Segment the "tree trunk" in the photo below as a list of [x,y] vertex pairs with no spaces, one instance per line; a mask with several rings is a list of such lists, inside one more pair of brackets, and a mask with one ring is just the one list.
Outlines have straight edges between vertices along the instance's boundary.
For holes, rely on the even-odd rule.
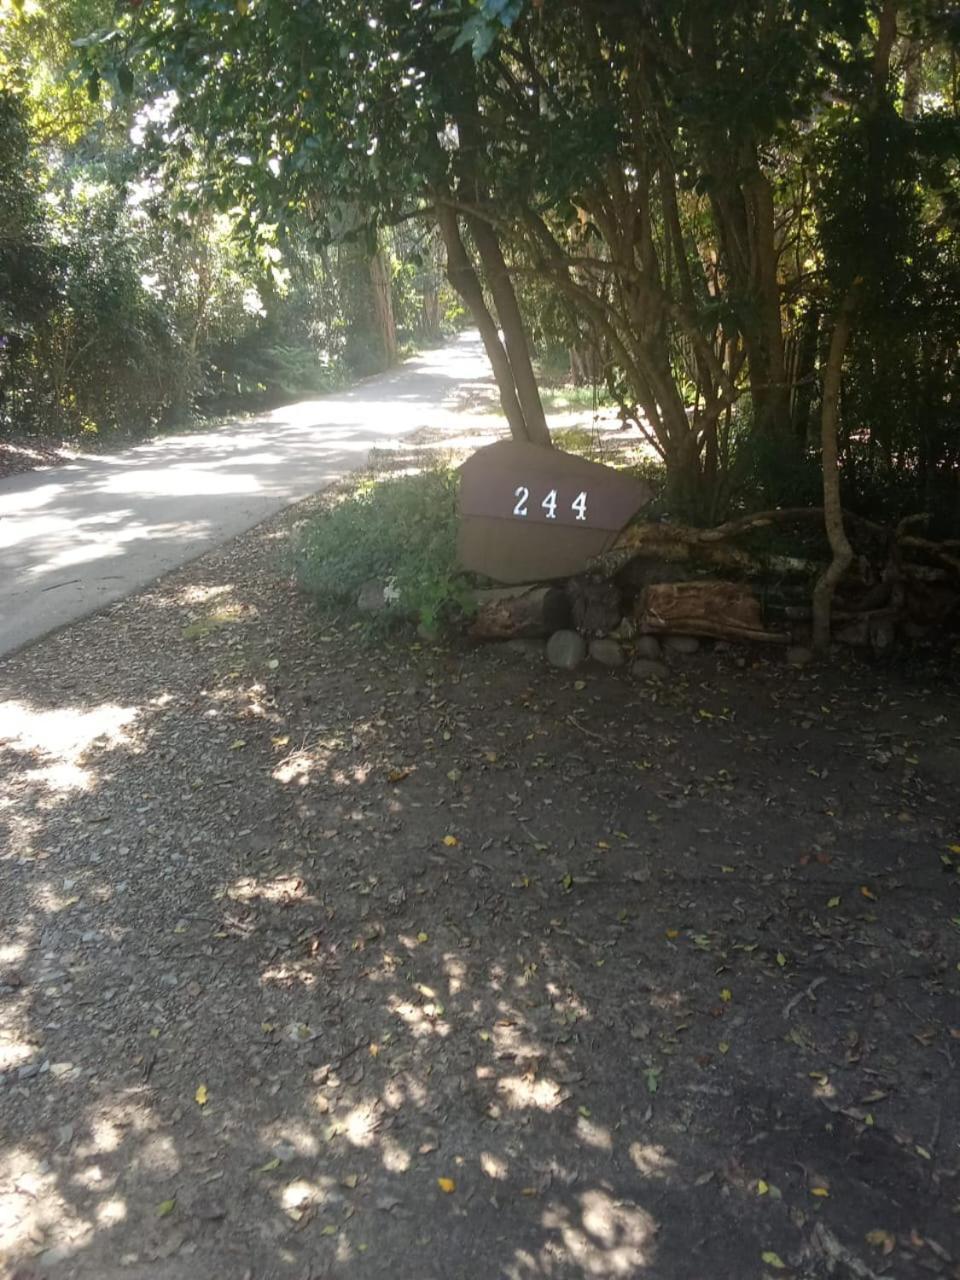
[[523,321],[496,231],[491,225],[478,217],[472,215],[468,221],[484,270],[484,275],[494,301],[499,319],[518,397],[522,408],[527,430],[527,437],[531,442],[549,446],[551,441],[530,357]]
[[821,418],[821,437],[824,522],[833,560],[817,581],[813,594],[813,643],[815,651],[823,653],[829,649],[831,608],[834,591],[853,559],[853,553],[845,529],[841,502],[838,451],[839,402],[844,355],[852,331],[858,284],[856,280],[848,290],[835,319],[824,376]]
[[385,366],[389,368],[397,362],[397,341],[392,299],[392,288],[389,271],[383,250],[379,246],[369,261],[370,277],[372,286],[374,314],[379,335],[382,343]]
[[460,234],[456,211],[438,197],[436,207],[438,222],[447,252],[447,275],[451,284],[464,300],[478,328],[497,383],[501,405],[514,440],[549,444],[549,435],[545,442],[531,434],[518,394],[513,367],[502,342],[495,322],[487,306],[480,281]]

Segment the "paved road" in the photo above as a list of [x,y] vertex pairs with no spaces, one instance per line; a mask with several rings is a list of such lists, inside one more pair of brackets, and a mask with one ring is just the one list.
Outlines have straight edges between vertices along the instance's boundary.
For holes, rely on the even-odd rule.
[[453,436],[467,429],[468,418],[456,409],[471,386],[489,382],[489,369],[478,338],[468,333],[452,344],[412,360],[399,369],[344,392],[288,406],[255,420],[209,433],[162,438],[111,456],[81,457],[64,466],[0,480],[0,654],[7,653],[60,626],[99,609],[270,516],[286,504],[306,496],[365,463],[371,448],[395,445],[420,428],[444,429]]

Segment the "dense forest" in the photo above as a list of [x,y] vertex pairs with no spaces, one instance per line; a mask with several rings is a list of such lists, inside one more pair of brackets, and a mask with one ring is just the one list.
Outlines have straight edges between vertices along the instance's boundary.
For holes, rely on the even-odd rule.
[[308,218],[268,222],[249,204],[215,199],[193,145],[168,146],[157,134],[166,111],[164,94],[137,87],[122,69],[100,82],[83,69],[84,37],[116,16],[113,7],[94,0],[73,3],[8,5],[0,25],[0,436],[49,435],[93,444],[188,420],[193,414],[227,413],[325,390],[389,366],[407,346],[436,342],[458,322],[459,308],[444,277],[440,238],[426,221],[383,229],[369,241],[359,237],[334,243],[318,238]]
[[137,429],[180,414],[311,392],[388,365],[405,343],[435,339],[462,314],[479,328],[498,381],[503,410],[515,437],[547,441],[535,360],[563,358],[611,401],[664,465],[671,508],[705,524],[750,507],[820,502],[822,454],[849,508],[889,519],[924,510],[949,532],[960,500],[960,307],[959,22],[937,2],[626,0],[385,0],[287,4],[276,0],[151,0],[114,6],[100,0],[26,1],[9,9],[0,44],[0,204],[0,413],[4,431]]

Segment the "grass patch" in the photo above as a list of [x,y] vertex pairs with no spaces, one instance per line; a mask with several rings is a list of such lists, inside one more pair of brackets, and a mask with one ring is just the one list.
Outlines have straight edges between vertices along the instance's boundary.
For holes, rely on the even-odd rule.
[[354,604],[361,586],[371,581],[389,584],[395,598],[382,613],[369,615],[372,625],[417,618],[427,627],[436,627],[473,611],[475,578],[459,568],[456,556],[458,475],[452,469],[439,467],[419,474],[382,478],[365,475],[334,507],[311,520],[303,530],[297,548],[297,575],[303,587],[321,603]]

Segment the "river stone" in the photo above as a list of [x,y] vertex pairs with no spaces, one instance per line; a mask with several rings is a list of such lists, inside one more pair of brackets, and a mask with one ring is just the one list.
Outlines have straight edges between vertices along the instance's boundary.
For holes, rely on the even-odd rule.
[[659,639],[653,635],[645,635],[639,637],[636,641],[634,647],[637,656],[640,658],[656,660],[661,657],[661,647]]
[[513,638],[502,642],[497,646],[499,651],[509,655],[515,655],[530,660],[542,659],[544,652],[544,641],[531,638]]
[[589,656],[595,661],[609,668],[618,668],[623,666],[625,661],[623,651],[616,640],[608,638],[598,638],[591,641],[589,647]]
[[667,679],[669,675],[669,671],[666,665],[660,661],[649,659],[638,659],[632,664],[631,674],[635,679],[654,680],[661,681]]
[[551,665],[563,669],[572,670],[579,666],[586,656],[587,648],[584,638],[576,631],[568,630],[560,630],[552,634],[547,642],[546,655]]
[[357,593],[356,604],[357,608],[364,612],[379,612],[386,608],[387,602],[385,585],[381,581],[369,580],[362,585]]
[[691,655],[697,652],[701,646],[698,637],[687,635],[672,635],[665,636],[664,647],[673,652],[686,655]]

